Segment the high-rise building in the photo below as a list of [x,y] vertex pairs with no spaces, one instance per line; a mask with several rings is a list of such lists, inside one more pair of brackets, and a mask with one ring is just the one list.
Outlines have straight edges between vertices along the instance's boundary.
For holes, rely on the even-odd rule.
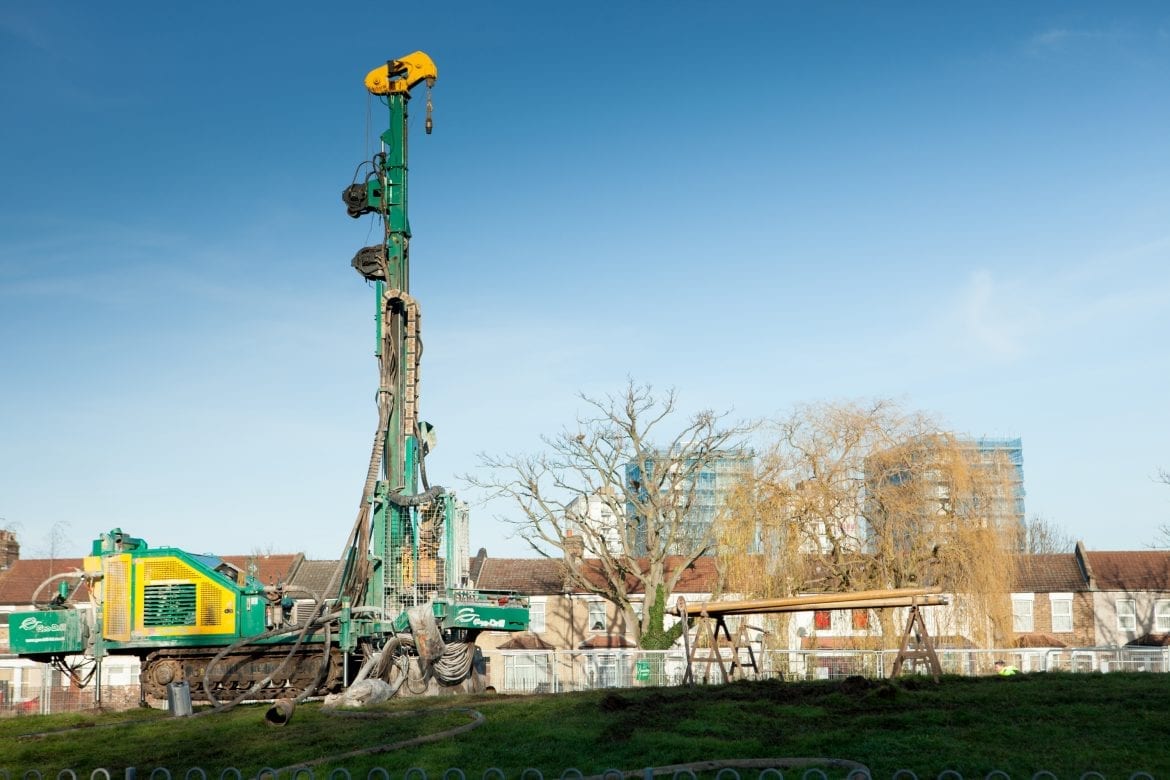
[[[939,435],[920,437],[910,442],[875,454],[867,459],[865,481],[867,488],[866,510],[867,522],[872,527],[882,516],[897,512],[913,512],[925,519],[958,515],[978,520],[1005,531],[1014,531],[1022,535],[1025,519],[1022,443],[1021,438],[954,438]],[[911,492],[920,506],[899,505],[891,506],[882,498],[887,488],[922,481],[927,489]],[[954,463],[949,468],[945,462],[956,455],[971,477],[964,483],[957,479]],[[956,494],[962,484],[968,485],[969,494]]]
[[[679,492],[690,498],[690,505],[680,519],[678,539],[667,550],[668,554],[688,554],[697,543],[709,538],[718,513],[726,505],[731,489],[751,475],[755,459],[754,453],[746,449],[717,452],[690,477],[694,484],[685,484]],[[654,481],[654,470],[664,464],[669,468],[677,469],[686,466],[686,462],[659,452],[642,463],[633,462],[626,464],[625,475],[628,490],[641,490],[640,486]],[[641,555],[647,552],[645,518],[639,517],[634,503],[628,503],[626,509],[627,520],[634,524],[636,544]],[[709,554],[715,553],[712,545]]]
[[963,439],[959,441],[961,446],[972,447],[978,454],[978,461],[981,468],[998,470],[1002,472],[1003,481],[1007,484],[1006,494],[997,498],[997,502],[991,514],[1001,528],[1014,528],[1022,532],[1025,524],[1025,494],[1023,468],[1022,439],[1018,438],[989,438]]
[[603,548],[611,555],[624,555],[623,529],[625,524],[625,513],[618,497],[610,486],[595,493],[576,497],[567,508],[569,530],[581,539],[583,544],[582,554],[586,557],[598,557]]
[[453,566],[453,571],[457,573],[458,581],[461,587],[469,586],[470,580],[469,527],[469,508],[467,502],[457,499],[454,504],[452,516],[454,547],[453,553],[454,559],[447,564]]

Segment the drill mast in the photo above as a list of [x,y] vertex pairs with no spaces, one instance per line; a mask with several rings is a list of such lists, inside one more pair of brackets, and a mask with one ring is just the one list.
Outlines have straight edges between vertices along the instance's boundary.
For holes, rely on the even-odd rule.
[[386,616],[400,615],[395,628],[406,627],[405,611],[429,602],[441,628],[475,631],[485,628],[526,629],[528,612],[520,602],[494,603],[484,595],[466,590],[461,578],[456,532],[467,516],[450,492],[427,481],[425,459],[434,443],[433,428],[419,418],[420,309],[410,290],[410,225],[408,215],[408,106],[414,88],[426,82],[426,131],[432,131],[430,89],[438,76],[434,63],[425,53],[416,52],[371,71],[365,81],[368,91],[382,99],[389,112],[389,128],[381,134],[381,150],[358,169],[367,171],[363,181],[355,181],[342,193],[351,217],[377,213],[384,225],[382,244],[359,250],[352,264],[373,286],[375,295],[376,354],[379,368],[378,429],[363,497],[355,549],[364,550],[363,538],[368,536],[370,555],[365,565],[355,557],[349,589],[353,603],[380,608]]

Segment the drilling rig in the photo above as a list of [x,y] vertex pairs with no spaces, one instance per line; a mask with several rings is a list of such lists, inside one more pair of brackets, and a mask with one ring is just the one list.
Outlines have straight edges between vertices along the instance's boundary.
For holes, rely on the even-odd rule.
[[[222,705],[248,700],[314,696],[338,692],[366,678],[386,681],[399,696],[478,691],[485,687],[484,665],[475,640],[482,630],[521,631],[528,629],[528,602],[517,594],[469,590],[460,575],[457,532],[467,513],[451,492],[427,481],[426,459],[435,442],[433,427],[419,418],[420,308],[410,291],[407,140],[409,102],[416,87],[427,87],[425,132],[432,132],[430,91],[437,78],[437,68],[426,53],[414,52],[369,71],[365,87],[389,109],[389,127],[380,135],[381,149],[359,167],[341,197],[350,218],[372,217],[382,224],[383,242],[359,250],[350,263],[374,290],[375,354],[378,366],[377,425],[356,519],[325,591],[310,592],[286,583],[266,585],[221,558],[165,547],[154,548],[118,528],[97,537],[81,572],[59,578],[54,595],[33,610],[9,615],[10,644],[14,653],[55,666],[81,685],[100,672],[101,659],[113,654],[139,657],[144,697],[165,698],[170,685],[188,683],[192,698]],[[53,583],[44,582],[34,600]],[[83,591],[88,603],[74,603]]]

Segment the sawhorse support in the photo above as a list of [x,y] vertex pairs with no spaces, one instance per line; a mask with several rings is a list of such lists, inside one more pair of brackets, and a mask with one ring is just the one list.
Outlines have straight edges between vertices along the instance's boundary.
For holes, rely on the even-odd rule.
[[[911,606],[906,626],[901,638],[898,654],[895,659],[891,672],[891,678],[896,678],[901,674],[905,662],[910,661],[912,671],[916,670],[918,661],[925,661],[931,670],[934,682],[939,683],[942,670],[931,639],[928,633],[920,610],[918,606]],[[910,647],[912,636],[914,640],[914,648]]]
[[[692,644],[689,630],[684,628],[683,635],[687,664],[682,684],[692,684],[696,683],[695,664],[700,663],[705,665],[703,677],[705,683],[709,681],[713,662],[718,665],[722,682],[727,683],[738,676],[743,677],[743,667],[750,667],[757,676],[759,671],[751,644],[747,641],[745,627],[741,626],[733,639],[722,615],[711,618],[704,609],[698,620],[694,637],[696,641]],[[707,653],[703,658],[698,657],[698,640],[703,631],[707,637]],[[680,596],[676,601],[681,620],[688,620],[685,599]],[[748,658],[747,664],[741,663],[741,650],[746,650]],[[730,650],[730,657],[725,665],[723,653],[724,649]]]

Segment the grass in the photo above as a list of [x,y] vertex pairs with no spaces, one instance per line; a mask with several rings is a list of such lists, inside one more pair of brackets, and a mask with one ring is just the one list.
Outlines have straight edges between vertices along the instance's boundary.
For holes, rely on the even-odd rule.
[[288,726],[276,729],[263,723],[264,706],[243,706],[230,711],[174,720],[161,711],[19,717],[0,721],[0,768],[14,777],[34,768],[47,776],[69,768],[80,776],[100,767],[119,773],[132,766],[145,778],[154,767],[167,767],[175,776],[197,766],[214,775],[231,766],[251,776],[264,767],[278,768],[469,726],[473,710],[483,714],[484,724],[462,734],[388,752],[329,761],[313,768],[317,777],[327,776],[329,767],[346,766],[356,779],[377,765],[400,777],[407,768],[422,767],[432,778],[455,766],[474,779],[493,766],[513,777],[532,766],[549,778],[575,766],[587,774],[719,759],[819,757],[857,761],[869,767],[875,778],[890,777],[901,768],[929,778],[950,769],[966,777],[983,777],[995,769],[1023,778],[1045,769],[1060,777],[1079,777],[1090,770],[1125,779],[1137,771],[1170,778],[1170,675],[1139,674],[1079,675],[1047,673],[1003,678],[948,677],[938,684],[912,677],[895,683],[868,681],[789,683],[769,681],[694,688],[664,688],[533,696],[491,696],[399,701],[356,717],[340,717],[310,703],[299,706]]

